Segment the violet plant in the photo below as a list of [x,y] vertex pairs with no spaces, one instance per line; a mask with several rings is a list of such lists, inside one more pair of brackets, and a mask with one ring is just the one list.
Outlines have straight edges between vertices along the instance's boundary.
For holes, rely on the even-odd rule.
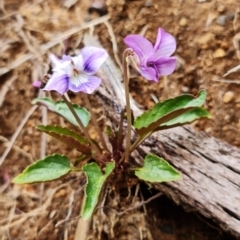
[[[126,108],[122,112],[118,130],[107,129],[108,143],[104,137],[104,133],[98,125],[87,96],[95,91],[101,83],[101,79],[95,74],[108,57],[108,53],[103,49],[92,47],[84,47],[78,56],[73,57],[65,55],[60,59],[53,55],[49,55],[53,66],[52,75],[47,77],[47,82],[40,87],[46,91],[57,91],[64,100],[55,102],[48,98],[35,98],[32,103],[47,106],[49,110],[58,114],[74,125],[79,127],[79,132],[59,126],[43,125],[38,126],[39,130],[48,134],[67,144],[81,152],[81,158],[71,162],[66,156],[58,154],[51,155],[37,161],[29,166],[20,174],[14,178],[13,182],[19,184],[50,181],[58,179],[72,171],[83,171],[87,179],[84,202],[82,209],[82,218],[86,220],[91,217],[98,202],[101,190],[106,181],[112,182],[124,172],[134,172],[139,179],[149,182],[167,182],[181,179],[181,174],[164,159],[150,153],[146,155],[142,166],[130,166],[129,156],[140,144],[154,132],[183,125],[204,117],[209,118],[209,113],[202,106],[206,99],[206,92],[202,89],[196,97],[186,94],[157,103],[153,108],[148,110],[136,118],[132,120],[129,91],[129,69],[130,65],[147,80],[157,82],[161,76],[167,76],[175,70],[176,64],[176,58],[172,55],[176,48],[176,42],[172,35],[159,28],[155,45],[145,38],[139,35],[129,35],[123,40],[128,47],[123,54],[123,73],[126,101]],[[88,110],[71,102],[67,94],[68,90],[75,92],[82,92]],[[99,135],[99,143],[90,137],[87,128],[91,119]],[[131,138],[132,128],[137,134],[136,140],[132,143]],[[127,125],[126,129],[123,128],[126,115]],[[40,86],[37,82],[34,86]]]

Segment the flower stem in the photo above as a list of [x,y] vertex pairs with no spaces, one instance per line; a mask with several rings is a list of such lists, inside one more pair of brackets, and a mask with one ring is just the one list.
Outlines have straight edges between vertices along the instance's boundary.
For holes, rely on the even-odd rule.
[[123,131],[123,125],[124,117],[126,110],[127,109],[123,109],[121,112],[121,116],[119,126],[117,138],[117,149],[119,149],[123,146],[120,145],[122,145],[122,141],[123,135],[124,134]]
[[127,121],[127,132],[126,139],[125,156],[125,161],[128,161],[130,144],[131,144],[131,127],[132,123],[131,114],[130,102],[129,89],[129,72],[127,60],[126,58],[128,57],[129,53],[129,49],[126,49],[123,53],[123,76],[125,91],[126,103]]
[[136,140],[132,145],[130,148],[129,152],[131,153],[132,152],[137,148],[140,144],[141,143],[146,139],[153,133],[151,132],[150,132],[146,134],[145,135],[140,137],[139,135]]
[[69,98],[66,92],[62,97],[64,101],[67,105],[70,110],[74,116],[79,125],[81,132],[82,130],[84,134],[91,146],[96,152],[99,155],[101,155],[101,152],[99,148],[95,145],[90,136],[87,130],[84,126],[81,120],[76,113],[70,101],[68,100]]
[[92,119],[97,132],[98,132],[98,134],[102,143],[102,145],[105,151],[109,152],[109,151],[106,144],[105,140],[103,136],[103,134],[101,130],[95,115],[92,109],[92,107],[87,95],[85,94],[83,94],[84,100],[87,106],[87,108],[90,112],[91,116],[91,120]]

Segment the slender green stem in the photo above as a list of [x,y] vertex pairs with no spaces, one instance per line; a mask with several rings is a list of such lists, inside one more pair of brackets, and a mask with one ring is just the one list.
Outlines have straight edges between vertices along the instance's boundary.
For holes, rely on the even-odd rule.
[[66,93],[65,94],[61,96],[65,102],[77,121],[81,130],[84,134],[91,146],[96,152],[99,155],[101,155],[101,153],[99,149],[94,143],[91,138],[87,130],[83,124],[81,120],[76,113],[71,103],[68,99],[69,99]]
[[141,143],[153,133],[151,132],[145,135],[140,137],[138,136],[136,140],[132,145],[130,148],[129,152],[131,153],[132,152],[136,149],[136,147],[140,145],[140,143]]
[[128,161],[130,145],[131,143],[131,127],[132,123],[131,114],[130,102],[129,89],[129,71],[128,67],[127,58],[130,52],[129,53],[129,49],[126,49],[123,54],[123,76],[125,91],[126,103],[127,121],[127,134],[126,139],[125,156],[125,161]]
[[141,140],[139,137],[139,135],[136,140],[131,146],[130,151],[129,149],[130,153],[135,150],[136,147],[140,144]]
[[91,114],[91,118],[93,122],[97,132],[98,132],[98,134],[102,143],[102,145],[105,151],[109,152],[108,148],[105,141],[104,137],[97,120],[95,114],[92,109],[92,107],[87,95],[85,94],[83,94],[84,100],[87,106],[87,108],[90,112]]

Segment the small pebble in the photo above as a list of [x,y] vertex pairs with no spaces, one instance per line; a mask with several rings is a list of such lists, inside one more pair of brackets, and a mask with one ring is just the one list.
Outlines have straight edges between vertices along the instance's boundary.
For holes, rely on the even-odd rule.
[[228,115],[225,115],[224,119],[227,123],[228,121],[229,123],[231,116],[227,114]]
[[206,49],[214,40],[215,35],[209,32],[207,33],[206,33],[202,35],[196,39],[198,44],[199,44],[202,49]]
[[185,86],[182,86],[181,90],[183,90],[181,91],[185,93],[189,92],[189,87]]
[[219,5],[217,9],[218,12],[221,13],[225,11],[225,6],[223,5]]
[[211,127],[207,127],[205,130],[205,132],[210,134],[211,132],[212,134],[212,128]]
[[219,48],[216,50],[215,51],[213,54],[214,58],[220,58],[225,56],[226,54],[225,50],[221,49],[223,48]]
[[234,98],[234,92],[230,91],[229,91],[225,93],[223,97],[223,102],[226,103],[230,103]]
[[226,15],[219,15],[221,16],[217,17],[216,22],[218,25],[224,26],[226,23],[227,18]]
[[180,19],[179,24],[181,26],[186,26],[187,24],[187,19],[184,17]]
[[147,7],[151,7],[153,4],[151,0],[146,0],[145,5]]
[[224,126],[222,128],[223,131],[227,131],[228,129],[228,125]]

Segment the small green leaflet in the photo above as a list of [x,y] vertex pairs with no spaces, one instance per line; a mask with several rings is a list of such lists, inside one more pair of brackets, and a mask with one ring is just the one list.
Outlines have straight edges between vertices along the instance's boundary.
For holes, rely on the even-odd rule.
[[181,179],[181,174],[176,170],[166,161],[164,159],[159,157],[155,155],[148,154],[145,158],[143,167],[139,168],[135,171],[135,175],[140,179],[150,182],[166,182],[170,181],[179,180]]
[[160,125],[155,131],[164,130],[162,129],[172,128],[174,127],[183,125],[187,123],[190,123],[200,118],[210,118],[210,115],[208,111],[202,108],[198,107],[195,108],[171,120]]
[[[64,118],[71,123],[76,126],[78,126],[78,124],[75,118],[64,101],[59,101],[55,102],[52,100],[48,98],[35,98],[32,102],[32,104],[37,104],[46,106],[49,110],[56,113]],[[91,116],[89,112],[84,108],[79,106],[76,104],[72,104],[73,107],[78,116],[81,120],[84,126],[86,127],[89,123]]]
[[83,167],[83,171],[85,172],[87,179],[87,186],[86,186],[84,202],[82,210],[82,217],[85,221],[86,220],[90,218],[97,204],[99,196],[100,193],[103,185],[107,178],[112,172],[114,170],[115,164],[112,162],[108,163],[105,168],[105,173],[102,173],[102,172],[98,165],[94,162],[93,163],[85,164]]
[[161,102],[157,103],[154,107],[141,115],[134,120],[134,125],[139,135],[145,135],[151,132],[152,132],[162,124],[167,122],[197,107],[199,107],[203,105],[206,99],[206,93],[204,90],[200,91],[197,98],[195,98],[192,96],[187,94],[183,95]]
[[38,129],[63,142],[83,153],[89,155],[91,155],[91,148],[88,143],[86,139],[82,136],[75,132],[67,128],[64,128],[60,126],[54,126],[50,125],[44,126],[45,125],[40,125],[39,124]]
[[43,159],[39,160],[34,163],[30,165],[20,174],[13,179],[12,182],[18,184],[24,184],[29,183],[40,182],[51,181],[59,178],[68,173],[71,169],[70,163],[67,157],[63,155],[55,154],[56,155],[51,155],[46,157]]

